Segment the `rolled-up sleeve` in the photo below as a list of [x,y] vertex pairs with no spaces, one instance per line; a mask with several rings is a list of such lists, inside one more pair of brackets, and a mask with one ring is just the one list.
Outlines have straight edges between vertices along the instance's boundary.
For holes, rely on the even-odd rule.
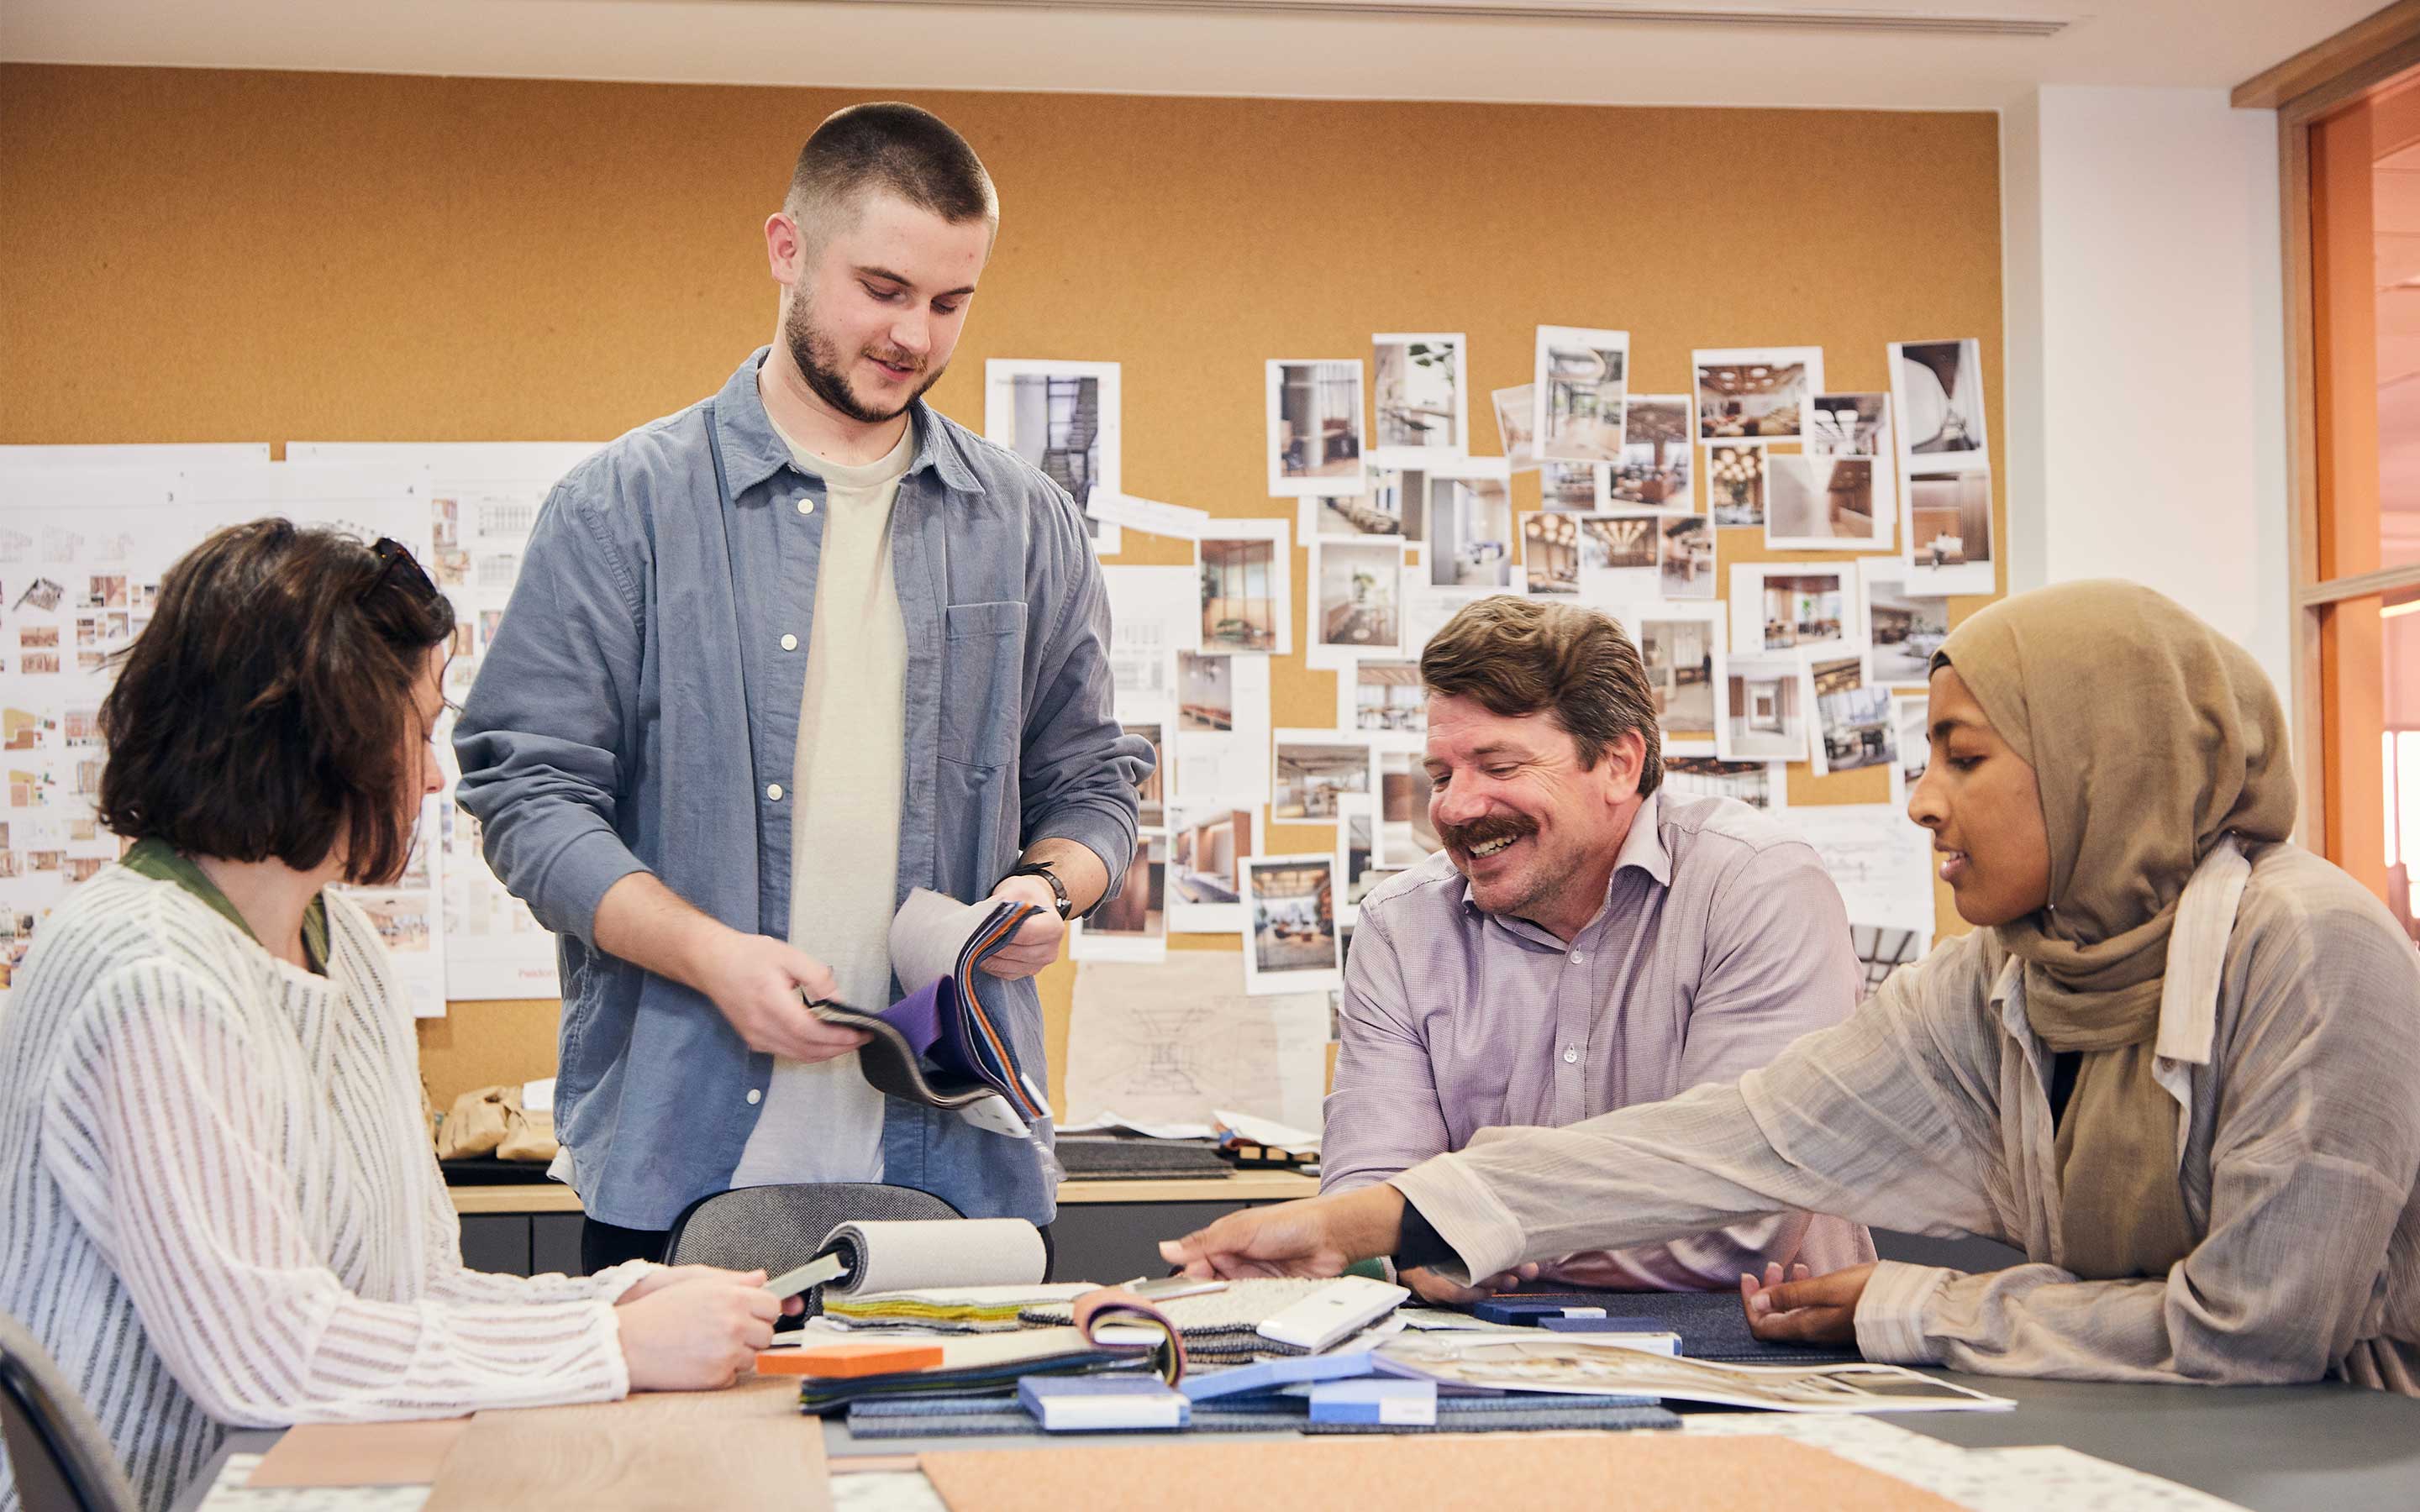
[[1032,612],[1050,626],[1035,649],[1019,764],[1021,843],[1026,847],[1047,838],[1080,842],[1101,858],[1110,876],[1104,897],[1116,896],[1135,848],[1139,815],[1138,786],[1154,766],[1149,742],[1125,733],[1114,711],[1114,680],[1108,651],[1110,619],[1106,585],[1072,503],[1063,492],[1035,548],[1039,556]]
[[636,572],[601,528],[595,503],[578,491],[577,473],[557,487],[539,516],[505,613],[455,729],[458,801],[483,826],[485,856],[498,877],[551,932],[574,935],[593,949],[596,909],[607,890],[622,877],[646,869],[616,830],[616,810],[623,789],[623,733],[640,684],[643,605]]

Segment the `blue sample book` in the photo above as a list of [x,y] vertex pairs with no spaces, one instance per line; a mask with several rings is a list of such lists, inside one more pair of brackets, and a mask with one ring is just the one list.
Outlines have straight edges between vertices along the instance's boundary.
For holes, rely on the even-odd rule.
[[1189,1427],[1191,1401],[1153,1375],[1130,1374],[1026,1377],[1018,1381],[1018,1402],[1046,1430],[1161,1429]]

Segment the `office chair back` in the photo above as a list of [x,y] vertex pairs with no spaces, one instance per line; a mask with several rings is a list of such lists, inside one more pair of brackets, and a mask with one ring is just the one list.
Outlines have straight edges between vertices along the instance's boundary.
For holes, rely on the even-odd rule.
[[39,1342],[17,1319],[0,1313],[0,1437],[23,1512],[136,1512],[136,1498],[101,1427]]
[[[672,1264],[702,1263],[743,1271],[761,1269],[775,1276],[814,1257],[831,1228],[850,1221],[957,1219],[963,1215],[946,1200],[923,1191],[878,1183],[799,1183],[742,1188],[706,1196],[691,1204],[675,1221],[667,1244],[666,1262]],[[809,1294],[809,1314],[820,1311],[819,1295]]]

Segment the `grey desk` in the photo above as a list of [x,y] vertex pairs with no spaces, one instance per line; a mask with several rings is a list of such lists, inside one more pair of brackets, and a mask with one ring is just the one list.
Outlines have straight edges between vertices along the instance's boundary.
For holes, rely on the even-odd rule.
[[[1965,1447],[2058,1444],[2188,1486],[2260,1512],[2410,1512],[2420,1505],[2420,1401],[2338,1384],[2220,1388],[2041,1381],[1948,1374],[1949,1379],[2019,1401],[2017,1411],[2002,1413],[1912,1413],[1891,1417],[1893,1424]],[[853,1441],[837,1419],[823,1426],[830,1458],[896,1457],[940,1449],[1068,1446],[1066,1439],[1010,1438]],[[197,1509],[225,1453],[262,1452],[278,1437],[274,1431],[236,1432],[208,1473],[176,1504],[175,1512]],[[1158,1435],[1128,1434],[1116,1440],[1127,1444]]]

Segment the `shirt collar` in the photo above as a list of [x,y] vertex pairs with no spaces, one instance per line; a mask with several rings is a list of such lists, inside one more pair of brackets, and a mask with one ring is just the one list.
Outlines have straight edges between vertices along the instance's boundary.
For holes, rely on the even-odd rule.
[[[1625,870],[1637,869],[1647,873],[1657,885],[1669,888],[1671,876],[1670,856],[1660,836],[1660,792],[1649,795],[1633,816],[1631,826],[1617,855],[1616,865],[1607,882],[1606,903],[1609,906],[1614,883]],[[1461,899],[1465,908],[1474,914],[1481,912],[1474,901],[1470,885],[1466,877],[1462,885]]]
[[[770,351],[767,345],[743,361],[717,397],[715,421],[728,487],[734,498],[795,465],[791,451],[769,422],[757,383],[758,372]],[[920,397],[911,405],[911,419],[918,439],[915,455],[904,477],[933,468],[948,488],[980,496],[984,491],[952,427]]]

